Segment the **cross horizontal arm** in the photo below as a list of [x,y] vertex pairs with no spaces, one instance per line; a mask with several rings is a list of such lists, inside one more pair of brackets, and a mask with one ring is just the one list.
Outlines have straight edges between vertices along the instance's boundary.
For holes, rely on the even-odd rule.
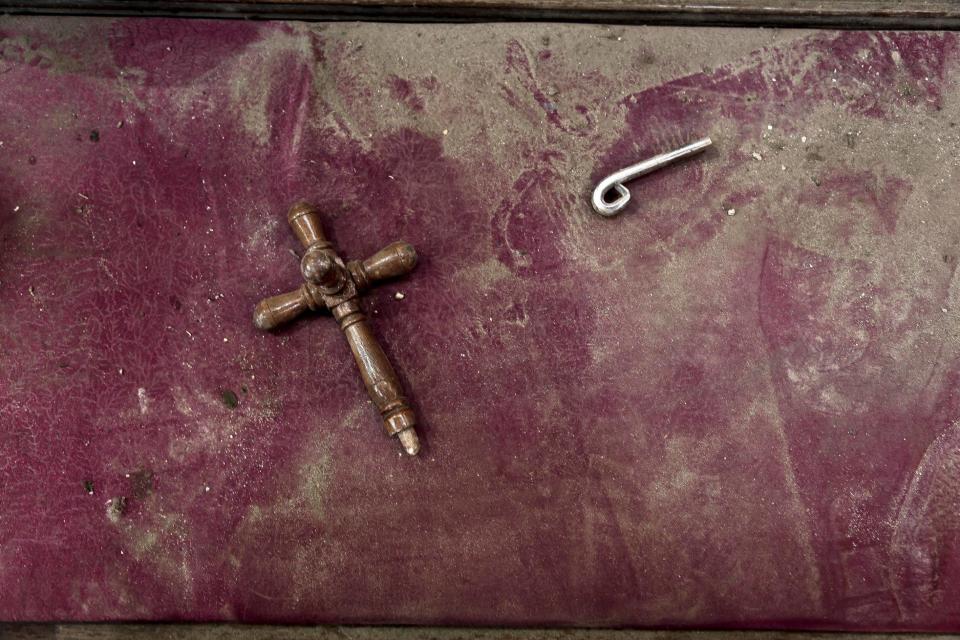
[[391,244],[361,262],[353,261],[347,265],[359,290],[364,290],[381,281],[406,275],[414,269],[417,263],[417,254],[414,248],[408,243],[400,241]]
[[271,330],[294,319],[306,310],[314,308],[311,297],[305,284],[297,289],[262,300],[256,305],[254,315],[254,323],[257,328],[263,330]]

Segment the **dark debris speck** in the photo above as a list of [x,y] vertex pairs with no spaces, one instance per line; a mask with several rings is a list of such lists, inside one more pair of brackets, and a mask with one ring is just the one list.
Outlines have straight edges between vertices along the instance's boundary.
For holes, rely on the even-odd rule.
[[142,500],[149,496],[153,491],[153,482],[154,476],[151,471],[142,469],[130,474],[130,481],[133,497],[137,499]]
[[95,489],[94,482],[91,480],[84,480],[83,485],[84,491],[88,494],[93,494]]
[[221,395],[223,403],[230,409],[234,409],[238,406],[239,402],[236,393],[228,389],[223,391]]

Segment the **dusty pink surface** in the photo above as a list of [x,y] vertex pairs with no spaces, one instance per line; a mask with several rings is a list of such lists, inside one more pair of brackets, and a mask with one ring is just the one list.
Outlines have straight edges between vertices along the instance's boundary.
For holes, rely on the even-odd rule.
[[[941,33],[836,33],[616,28],[565,25],[391,26],[140,20],[6,19],[0,30],[0,619],[155,619],[428,623],[747,626],[960,630],[960,294],[955,279],[960,231],[957,197],[958,37]],[[423,258],[413,276],[369,295],[367,309],[423,420],[426,451],[410,460],[384,437],[335,322],[311,317],[278,334],[258,334],[250,323],[254,302],[298,283],[299,274],[283,212],[298,197],[316,202],[343,254],[359,258],[400,237],[414,244]],[[633,185],[634,202],[620,218],[600,219],[587,208],[590,183],[612,169],[701,134],[715,136],[715,151]]]

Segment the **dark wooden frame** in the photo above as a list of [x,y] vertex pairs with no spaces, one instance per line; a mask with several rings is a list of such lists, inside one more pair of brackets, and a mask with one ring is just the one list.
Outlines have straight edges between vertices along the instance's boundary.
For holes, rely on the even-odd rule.
[[[648,631],[581,629],[514,629],[414,627],[310,626],[287,626],[220,624],[121,624],[0,624],[0,640],[257,640],[538,640],[904,640],[904,635],[807,632],[729,631]],[[949,640],[958,636],[932,635],[907,636],[920,640]]]
[[0,12],[23,14],[135,15],[263,19],[401,21],[408,22],[501,21],[560,21],[668,25],[837,28],[854,29],[960,29],[960,2],[953,0],[587,0],[177,0],[154,2],[144,0],[0,0]]

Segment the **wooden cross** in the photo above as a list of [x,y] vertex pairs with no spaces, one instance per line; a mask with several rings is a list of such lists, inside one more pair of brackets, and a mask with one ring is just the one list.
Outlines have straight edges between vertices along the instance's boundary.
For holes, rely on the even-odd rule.
[[306,250],[301,261],[301,272],[306,282],[293,291],[262,300],[255,308],[254,323],[258,329],[269,330],[292,320],[307,309],[328,308],[338,322],[353,353],[369,395],[382,417],[387,435],[397,437],[407,454],[416,456],[421,446],[415,429],[416,419],[404,396],[397,376],[372,332],[359,304],[359,295],[379,281],[408,274],[415,266],[418,259],[414,248],[406,242],[395,242],[362,262],[352,261],[345,264],[323,234],[318,213],[308,203],[298,202],[288,212],[288,222]]

